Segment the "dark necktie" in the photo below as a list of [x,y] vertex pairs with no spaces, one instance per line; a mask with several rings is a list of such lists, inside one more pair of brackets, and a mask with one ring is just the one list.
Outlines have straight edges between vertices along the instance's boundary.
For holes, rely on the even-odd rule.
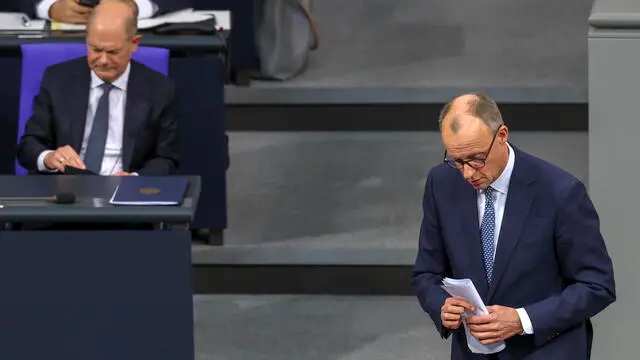
[[113,88],[113,85],[109,83],[104,83],[99,87],[104,91],[99,101],[94,117],[85,155],[84,162],[88,170],[98,173],[100,172],[106,145],[109,125],[109,96],[110,92]]
[[496,219],[493,195],[495,190],[489,186],[488,188],[484,190],[485,198],[485,208],[481,224],[481,235],[483,256],[485,269],[488,282],[491,283],[493,273],[494,253],[494,237],[495,233]]

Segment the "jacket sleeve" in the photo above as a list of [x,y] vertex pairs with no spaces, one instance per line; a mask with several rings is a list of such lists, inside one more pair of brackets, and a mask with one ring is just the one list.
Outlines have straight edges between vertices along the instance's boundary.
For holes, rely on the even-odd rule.
[[567,285],[561,293],[525,307],[533,325],[535,340],[539,346],[559,335],[563,330],[587,320],[604,309],[616,300],[613,266],[600,231],[599,218],[583,184],[575,179],[570,185],[561,203],[556,225],[556,251],[560,268]]
[[450,268],[442,237],[438,214],[434,199],[434,187],[433,176],[431,172],[427,178],[423,200],[423,217],[420,230],[418,252],[413,271],[412,283],[417,295],[420,305],[433,321],[438,331],[443,338],[449,337],[450,331],[441,324],[441,307],[449,296],[441,287],[441,280],[450,274]]

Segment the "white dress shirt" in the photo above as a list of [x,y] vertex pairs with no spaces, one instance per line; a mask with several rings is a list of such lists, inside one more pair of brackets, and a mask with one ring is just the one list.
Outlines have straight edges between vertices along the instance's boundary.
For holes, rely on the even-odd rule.
[[[501,226],[504,214],[509,185],[515,162],[515,154],[512,147],[507,143],[509,153],[507,165],[501,175],[490,185],[495,191],[495,197],[494,202],[496,218],[494,241],[494,260],[495,258]],[[526,334],[533,334],[533,328],[529,317],[524,308],[518,308],[517,311]],[[485,195],[483,191],[478,191],[477,203],[479,218],[479,224],[481,224],[485,209]]]
[[[137,4],[139,13],[137,18],[141,19],[150,18],[154,16],[158,9],[157,5],[150,0],[134,0]],[[38,18],[42,19],[51,20],[49,16],[49,11],[51,7],[57,0],[41,0],[36,6],[36,14]]]
[[[131,64],[129,64],[123,74],[116,80],[112,83],[113,87],[109,95],[109,122],[108,133],[105,146],[105,151],[99,175],[108,176],[123,170],[122,158],[124,123],[127,88]],[[85,128],[80,151],[80,158],[84,160],[96,110],[103,91],[100,87],[104,82],[92,70],[89,98]],[[48,150],[41,153],[37,162],[39,171],[52,171],[47,169],[44,163],[44,157],[53,150]]]

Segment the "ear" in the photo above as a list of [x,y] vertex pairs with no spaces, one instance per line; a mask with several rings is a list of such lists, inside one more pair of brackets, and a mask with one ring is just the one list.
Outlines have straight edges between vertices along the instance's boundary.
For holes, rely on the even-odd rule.
[[136,51],[141,42],[142,38],[142,35],[138,34],[134,35],[131,41],[132,43],[132,52]]
[[497,137],[498,135],[499,140],[501,143],[505,143],[508,142],[509,138],[509,130],[507,126],[506,125],[502,125],[500,129],[499,128]]

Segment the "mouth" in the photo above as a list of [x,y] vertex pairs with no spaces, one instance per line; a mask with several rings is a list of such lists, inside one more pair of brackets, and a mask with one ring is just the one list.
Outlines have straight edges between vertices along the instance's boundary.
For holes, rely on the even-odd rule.
[[472,180],[471,183],[473,186],[477,186],[481,184],[483,182],[480,180]]

